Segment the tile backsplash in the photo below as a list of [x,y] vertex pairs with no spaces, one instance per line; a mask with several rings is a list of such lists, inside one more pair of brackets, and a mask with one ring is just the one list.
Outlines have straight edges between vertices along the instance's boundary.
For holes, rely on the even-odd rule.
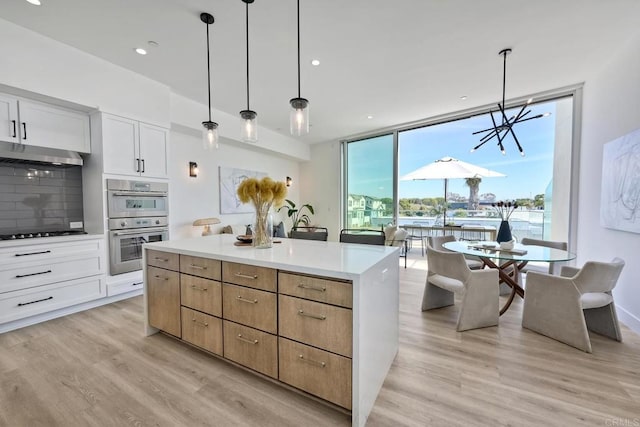
[[32,232],[66,230],[70,229],[70,222],[83,221],[82,174],[82,166],[61,166],[30,163],[17,163],[0,160],[0,234],[10,234]]

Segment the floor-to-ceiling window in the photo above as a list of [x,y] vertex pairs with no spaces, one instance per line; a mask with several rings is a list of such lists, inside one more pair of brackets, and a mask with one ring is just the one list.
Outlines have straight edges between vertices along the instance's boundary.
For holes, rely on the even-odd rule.
[[394,152],[394,134],[388,134],[350,142],[345,147],[344,156],[348,165],[345,175],[345,193],[343,223],[344,228],[378,228],[386,223],[393,222],[395,169]]
[[[512,127],[525,156],[520,151],[511,133],[504,135],[500,145],[497,138],[493,138],[471,153],[485,134],[472,133],[493,127],[491,116],[487,112],[463,117],[452,117],[446,121],[430,123],[408,129],[399,128],[387,135],[345,142],[345,227],[362,227],[377,226],[391,222],[406,223],[416,222],[436,224],[446,223],[478,225],[498,225],[499,219],[491,204],[501,200],[517,201],[519,207],[511,218],[512,232],[518,239],[529,237],[568,241],[574,98],[568,95],[529,105],[531,112],[525,117],[544,116],[516,124]],[[407,181],[401,178],[414,170],[445,157],[452,157],[504,175],[503,177],[476,177],[480,179],[449,179],[445,206],[444,179],[413,180]],[[507,110],[507,118],[519,113],[520,107]],[[499,115],[494,113],[495,121],[500,124]]]

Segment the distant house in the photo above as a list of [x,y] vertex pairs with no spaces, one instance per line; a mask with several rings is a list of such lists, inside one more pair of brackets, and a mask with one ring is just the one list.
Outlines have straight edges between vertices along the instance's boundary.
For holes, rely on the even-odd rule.
[[379,199],[373,197],[362,195],[349,194],[347,203],[347,228],[355,228],[370,227],[372,223],[376,223],[375,219],[383,217],[387,206]]

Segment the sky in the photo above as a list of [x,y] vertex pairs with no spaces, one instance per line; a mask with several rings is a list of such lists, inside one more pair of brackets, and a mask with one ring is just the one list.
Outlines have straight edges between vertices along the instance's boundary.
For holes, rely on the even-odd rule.
[[[482,135],[471,135],[476,131],[492,127],[491,117],[486,115],[405,131],[399,133],[399,177],[444,157],[451,157],[504,174],[506,177],[482,179],[478,194],[493,192],[498,200],[529,198],[545,192],[552,179],[555,130],[555,101],[538,104],[532,104],[529,116],[549,112],[550,116],[516,124],[513,129],[525,152],[525,157],[521,156],[511,135],[507,136],[503,142],[506,154],[502,155],[494,138],[472,153],[471,149],[479,143]],[[393,158],[392,135],[349,144],[349,193],[364,194],[376,197],[393,197]],[[399,198],[443,197],[444,193],[444,180],[403,181],[399,180]],[[470,192],[463,179],[451,179],[447,191],[468,197]],[[508,117],[518,112],[520,108],[507,111]],[[499,113],[494,116],[499,120]]]

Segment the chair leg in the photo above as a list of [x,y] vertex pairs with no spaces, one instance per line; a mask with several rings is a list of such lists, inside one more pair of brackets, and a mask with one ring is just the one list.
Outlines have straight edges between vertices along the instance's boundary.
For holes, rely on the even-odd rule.
[[431,284],[427,280],[424,291],[423,295],[422,306],[422,311],[454,305],[454,293]]
[[585,321],[588,329],[599,334],[603,335],[620,342],[622,341],[622,337],[615,309],[614,302],[608,305],[603,307],[584,310]]

